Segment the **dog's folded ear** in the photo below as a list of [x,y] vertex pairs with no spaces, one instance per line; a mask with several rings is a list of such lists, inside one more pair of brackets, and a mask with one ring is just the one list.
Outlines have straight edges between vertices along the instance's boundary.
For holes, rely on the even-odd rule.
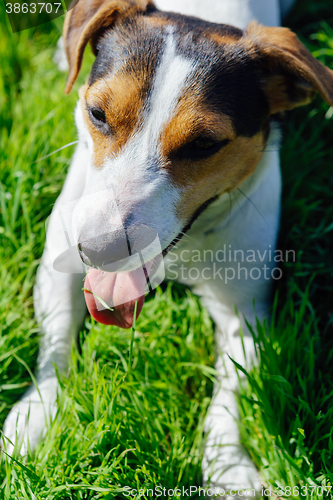
[[327,103],[333,106],[333,71],[314,58],[308,49],[304,46],[293,32],[286,28],[272,28],[263,26],[254,21],[249,24],[244,35],[254,51],[255,57],[259,57],[260,63],[263,73],[264,87],[269,103],[271,114],[289,110],[295,107],[306,104],[312,100],[318,92]]
[[85,48],[89,41],[91,41],[94,49],[94,40],[99,33],[104,29],[113,25],[117,20],[133,16],[140,12],[144,12],[149,8],[155,7],[152,0],[75,0],[70,6],[65,19],[63,34],[65,50],[69,65],[69,70],[65,93],[68,94],[71,90],[80,70]]

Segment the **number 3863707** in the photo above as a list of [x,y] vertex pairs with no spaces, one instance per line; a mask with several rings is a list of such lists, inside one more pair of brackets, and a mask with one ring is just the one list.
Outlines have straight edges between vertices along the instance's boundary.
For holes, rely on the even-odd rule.
[[[57,13],[62,3],[29,3],[31,4],[25,3],[22,4],[18,3],[6,3],[6,12],[9,14],[13,13],[18,14],[24,14],[29,12],[33,14],[36,13],[42,13],[43,11],[49,14],[53,13]],[[44,9],[45,6],[45,11]]]

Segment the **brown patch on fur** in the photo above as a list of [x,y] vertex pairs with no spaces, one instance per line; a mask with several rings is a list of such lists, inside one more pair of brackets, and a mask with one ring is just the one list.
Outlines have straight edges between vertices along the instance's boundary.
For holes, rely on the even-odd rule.
[[208,38],[219,45],[228,45],[233,44],[239,41],[239,37],[238,37],[234,35],[234,36],[228,33],[223,35],[219,33],[208,33]]
[[[88,84],[87,83],[79,89],[79,91],[81,110],[82,108],[83,118],[93,141],[93,153],[92,158],[94,166],[98,168],[102,167],[106,158],[109,156],[112,145],[112,140],[111,135],[107,135],[103,134],[95,127],[93,125],[91,121],[87,110],[86,99],[86,92],[88,88]],[[100,99],[98,102],[100,103]]]
[[276,75],[269,78],[265,86],[265,90],[268,100],[271,114],[275,114],[283,111],[290,110],[298,106],[308,104],[315,96],[315,91],[310,87],[306,85],[303,86],[303,93],[300,83],[298,86],[297,93],[298,101],[291,100],[288,94],[288,87],[284,76],[280,75]]
[[[81,104],[85,121],[93,140],[94,146],[93,163],[96,168],[101,168],[105,162],[106,158],[117,154],[131,137],[140,124],[140,116],[143,109],[145,96],[149,82],[148,80],[137,78],[132,73],[131,75],[119,73],[109,80],[100,80],[89,87],[87,84],[80,89]],[[92,108],[97,107],[104,111],[110,130],[110,134],[105,134],[92,123],[87,110],[87,105]]]
[[71,90],[73,85],[79,73],[81,67],[84,51],[86,46],[89,41],[93,41],[97,34],[100,34],[102,30],[112,25],[116,20],[134,16],[140,13],[145,12],[148,7],[153,7],[153,0],[80,0],[79,2],[76,0],[71,4],[70,9],[66,15],[63,32],[66,53],[69,65],[69,72],[65,92],[67,95]]
[[151,26],[163,28],[167,26],[171,26],[175,24],[174,20],[172,20],[158,11],[156,11],[153,16],[146,16],[144,20],[147,24]]
[[235,138],[235,132],[230,118],[226,115],[210,112],[202,113],[198,112],[194,113],[186,108],[182,112],[178,113],[167,125],[162,134],[162,153],[165,158],[170,158],[179,148],[195,139],[204,135],[207,136],[207,131],[210,131],[210,137],[220,141],[227,139],[231,140]]
[[253,53],[254,57],[259,57],[262,68],[266,77],[266,91],[271,108],[272,114],[293,108],[297,106],[304,105],[311,101],[317,91],[328,104],[333,105],[333,71],[326,67],[312,56],[310,52],[300,41],[295,34],[286,28],[273,28],[260,25],[254,21],[248,25],[243,42]]
[[186,222],[205,201],[217,195],[232,191],[254,172],[262,156],[265,145],[264,137],[262,131],[252,138],[238,137],[210,158],[194,162],[192,161],[184,161],[174,162],[172,167],[174,171],[182,172],[181,178],[187,179],[187,183],[181,185],[186,188],[181,201],[177,207],[177,215],[182,221]]
[[176,185],[183,186],[187,185],[189,172],[185,164],[181,167],[178,161],[173,159],[174,153],[183,146],[202,136],[207,137],[208,135],[218,141],[228,139],[232,141],[237,137],[230,117],[221,113],[216,113],[206,109],[200,104],[198,97],[188,92],[181,100],[174,116],[165,127],[161,134],[161,138],[162,146],[161,151],[163,156],[168,162],[166,167]]

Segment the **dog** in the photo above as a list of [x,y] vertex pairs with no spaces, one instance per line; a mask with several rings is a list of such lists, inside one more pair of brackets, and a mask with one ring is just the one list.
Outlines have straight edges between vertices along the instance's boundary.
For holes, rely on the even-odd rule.
[[[235,394],[239,383],[232,359],[249,368],[255,359],[253,339],[247,325],[268,317],[275,264],[270,255],[275,251],[279,224],[281,184],[278,149],[280,138],[279,120],[285,111],[310,102],[318,92],[328,104],[333,105],[333,72],[317,61],[289,29],[277,27],[292,2],[273,0],[156,0],[79,0],[66,15],[63,38],[69,66],[66,93],[70,93],[79,73],[86,45],[90,42],[96,58],[87,82],[79,91],[80,98],[75,113],[79,141],[62,191],[54,207],[47,233],[47,239],[34,290],[35,313],[43,331],[37,370],[38,392],[33,384],[7,417],[3,433],[13,442],[20,440],[21,452],[26,454],[28,441],[33,449],[45,430],[45,415],[52,417],[56,412],[57,381],[54,365],[62,372],[67,369],[71,345],[86,315],[86,306],[97,321],[129,329],[143,307],[145,294],[164,269],[166,277],[189,285],[202,299],[216,325],[217,369],[221,379],[215,388],[206,423],[207,441],[202,467],[204,483],[218,485],[225,489],[260,488],[259,474],[239,440]],[[259,276],[252,271],[257,264],[250,259],[240,259],[243,254],[259,254],[266,273]],[[215,266],[227,256],[228,271],[222,276]],[[196,268],[197,273],[182,273],[185,263]],[[82,293],[82,282],[86,269],[85,289]],[[7,453],[13,452],[7,443]]]

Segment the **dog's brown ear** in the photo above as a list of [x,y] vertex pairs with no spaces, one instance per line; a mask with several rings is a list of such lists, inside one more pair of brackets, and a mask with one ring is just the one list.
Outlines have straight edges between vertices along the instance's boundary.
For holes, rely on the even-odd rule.
[[88,42],[93,40],[96,34],[100,33],[102,29],[110,26],[118,19],[135,15],[136,13],[146,11],[148,7],[154,7],[153,0],[75,0],[70,6],[65,19],[63,34],[65,49],[69,65],[69,70],[65,93],[68,94],[71,90],[80,70],[85,48]]
[[271,114],[291,109],[309,103],[315,96],[317,91],[328,104],[333,105],[333,72],[313,57],[309,50],[304,46],[293,32],[286,28],[271,28],[260,25],[256,22],[251,22],[248,26],[245,33],[246,38],[254,48],[255,54],[259,56],[264,73],[264,84],[270,107]]

